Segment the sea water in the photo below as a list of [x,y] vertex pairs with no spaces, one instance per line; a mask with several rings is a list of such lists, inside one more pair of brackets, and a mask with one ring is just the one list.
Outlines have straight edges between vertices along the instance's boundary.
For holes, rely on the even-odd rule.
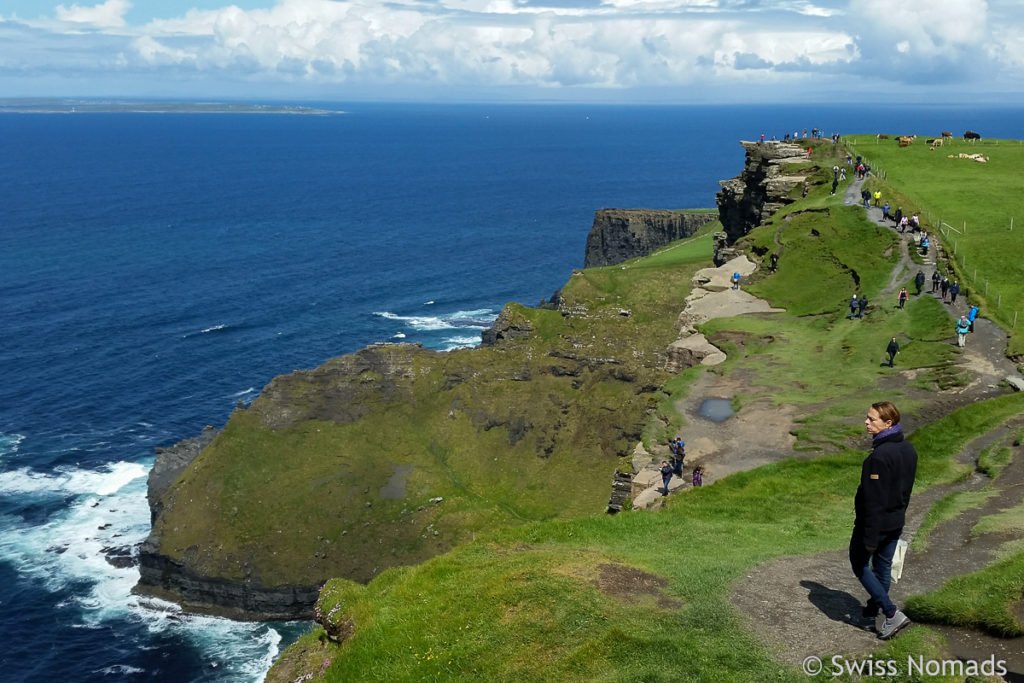
[[652,107],[314,104],[347,112],[337,116],[138,114],[0,115],[0,439],[0,656],[6,681],[73,680],[259,681],[279,651],[309,625],[248,623],[184,614],[174,605],[131,595],[139,570],[107,562],[107,554],[131,553],[150,528],[145,484],[155,449],[198,434],[207,423],[221,427],[237,402],[250,403],[271,378],[380,341],[419,342],[438,351],[473,345],[507,301],[535,304],[555,291],[581,263],[586,235],[596,208],[712,208],[718,181],[739,173],[744,154],[737,140],[818,127],[830,132],[979,130],[989,137],[1023,137],[1021,111],[960,108],[796,107]]

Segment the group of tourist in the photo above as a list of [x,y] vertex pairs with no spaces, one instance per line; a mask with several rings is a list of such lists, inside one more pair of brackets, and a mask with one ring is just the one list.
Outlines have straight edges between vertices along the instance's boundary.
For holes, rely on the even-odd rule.
[[[809,138],[808,131],[805,127],[802,131],[797,130],[791,134],[788,132],[784,133],[782,140],[784,142],[794,141]],[[810,137],[814,139],[824,139],[824,130],[817,128],[812,128],[810,132]],[[833,133],[830,137],[832,144],[838,144],[840,136],[839,133]],[[772,142],[778,142],[777,135],[773,135],[768,139]],[[767,140],[763,132],[760,136],[760,142],[763,143]]]
[[[670,483],[673,475],[683,479],[683,468],[685,456],[685,444],[679,436],[669,442],[669,448],[671,455],[670,460],[663,460],[660,468],[663,484],[663,496],[668,496]],[[695,465],[691,472],[691,483],[693,487],[702,487],[703,469],[702,465]]]

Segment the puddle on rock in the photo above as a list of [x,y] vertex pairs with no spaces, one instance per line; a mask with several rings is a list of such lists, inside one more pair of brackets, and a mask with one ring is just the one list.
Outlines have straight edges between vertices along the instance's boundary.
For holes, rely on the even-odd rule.
[[731,401],[727,399],[707,399],[701,405],[698,411],[698,415],[714,422],[722,422],[733,414],[733,410],[731,406]]

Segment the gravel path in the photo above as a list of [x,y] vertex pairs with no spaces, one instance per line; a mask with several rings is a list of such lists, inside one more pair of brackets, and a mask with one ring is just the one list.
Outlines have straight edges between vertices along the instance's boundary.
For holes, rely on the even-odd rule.
[[[759,566],[737,583],[731,596],[734,605],[747,619],[751,630],[784,662],[799,669],[807,657],[819,657],[827,663],[834,654],[850,658],[865,657],[883,645],[873,634],[851,626],[847,620],[858,612],[867,596],[849,567],[846,548],[816,555],[781,558]],[[908,553],[903,580],[893,587],[892,594],[898,604],[910,595],[934,591],[947,579],[983,568],[993,560],[996,551],[1009,539],[1007,534],[970,534],[978,518],[1018,505],[1024,500],[1024,457],[1019,446],[1012,445],[1012,433],[1024,425],[1024,415],[1010,424],[977,437],[957,457],[962,463],[975,464],[980,451],[995,443],[1013,448],[1015,459],[994,482],[976,471],[965,481],[917,492],[911,502],[904,538],[912,538],[931,504],[954,490],[975,490],[991,484],[998,492],[984,504],[934,528],[926,551]],[[968,403],[1004,393],[998,382],[1009,375],[1017,374],[1016,367],[1005,357],[1007,334],[988,320],[979,319],[962,355],[960,364],[975,376],[967,386],[937,395],[927,410],[928,421],[937,419]],[[1005,661],[1010,672],[1006,680],[1024,680],[1024,638],[998,639],[968,629],[933,627],[947,638],[951,655],[980,662],[992,655]],[[909,251],[917,245],[908,234],[901,242],[901,258],[884,293],[892,294],[921,267],[928,278],[923,296],[930,296],[930,275],[942,257],[941,249],[933,249],[923,268],[911,260]],[[952,320],[967,311],[968,303],[963,297],[954,304],[946,304],[950,311],[950,343],[955,343]],[[853,180],[843,196],[846,204],[859,203],[862,181]],[[881,209],[868,208],[868,217],[883,226]],[[1017,615],[1024,613],[1024,602]]]

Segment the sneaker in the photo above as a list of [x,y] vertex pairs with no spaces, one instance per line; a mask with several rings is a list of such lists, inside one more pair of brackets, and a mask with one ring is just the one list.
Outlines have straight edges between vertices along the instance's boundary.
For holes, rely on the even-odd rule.
[[892,638],[901,630],[910,624],[910,619],[898,609],[892,617],[886,617],[878,634],[878,638],[885,640]]

